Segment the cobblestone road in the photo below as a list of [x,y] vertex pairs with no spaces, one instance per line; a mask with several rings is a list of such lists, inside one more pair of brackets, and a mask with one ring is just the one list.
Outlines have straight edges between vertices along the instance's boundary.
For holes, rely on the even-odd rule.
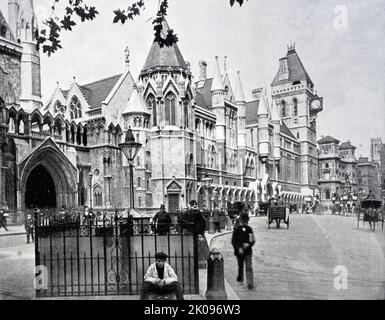
[[[369,232],[368,227],[357,230],[355,217],[327,216],[292,215],[290,229],[286,231],[286,225],[279,229],[267,229],[266,218],[252,218],[251,223],[257,239],[254,249],[253,263],[256,288],[251,292],[244,286],[235,281],[237,265],[230,243],[231,235],[220,237],[214,240],[212,244],[221,251],[225,259],[225,273],[226,279],[235,290],[241,299],[385,299],[385,231]],[[346,266],[348,273],[348,290],[336,290],[334,286],[334,268],[339,265]]]

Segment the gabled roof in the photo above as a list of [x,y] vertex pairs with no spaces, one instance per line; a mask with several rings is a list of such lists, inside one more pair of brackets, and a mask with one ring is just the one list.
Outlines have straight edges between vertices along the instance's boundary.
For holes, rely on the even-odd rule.
[[328,135],[329,136],[324,137],[319,140],[318,139],[318,144],[327,144],[332,143],[339,144],[340,142],[340,141],[333,137]]
[[290,83],[297,81],[307,80],[312,86],[314,85],[311,79],[301,61],[295,49],[293,48],[289,50],[288,51],[286,57],[288,61],[289,76],[288,80],[280,80],[279,77],[280,72],[278,71],[272,83],[272,86],[275,86]]
[[246,123],[247,125],[251,124],[255,124],[257,123],[258,115],[259,104],[260,100],[255,100],[253,101],[248,102],[247,101],[245,110],[246,114]]
[[[104,101],[112,90],[119,79],[120,79],[121,75],[117,75],[108,78],[84,85],[79,86],[82,92],[84,97],[87,101],[91,108],[92,109],[101,107],[102,102]],[[62,92],[66,100],[69,91],[67,90]]]
[[280,127],[280,131],[281,133],[286,135],[294,139],[296,139],[296,138],[291,131],[284,122],[283,122]]
[[[146,60],[145,64],[142,69],[142,72],[151,69],[159,67],[180,67],[187,70],[187,65],[176,43],[173,43],[172,46],[166,46],[160,47],[158,42],[154,41],[152,45]],[[162,33],[166,36],[168,31],[170,29],[166,20],[164,20],[163,25],[163,29]]]

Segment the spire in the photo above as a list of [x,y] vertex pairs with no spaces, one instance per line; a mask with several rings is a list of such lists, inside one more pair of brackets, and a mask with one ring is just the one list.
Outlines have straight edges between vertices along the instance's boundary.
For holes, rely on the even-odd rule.
[[145,102],[141,95],[139,94],[138,89],[136,85],[134,85],[134,89],[128,102],[122,113],[123,114],[142,113],[149,114],[149,112]]
[[[170,46],[166,46],[160,47],[159,43],[155,39],[147,57],[144,67],[142,69],[142,73],[151,69],[162,68],[167,68],[172,67],[186,69],[187,71],[187,65],[179,49],[178,44],[174,43]],[[167,35],[169,28],[167,21],[164,19],[163,23],[162,34]]]
[[238,71],[237,74],[237,80],[235,94],[235,102],[245,102],[245,97],[243,88],[240,76],[240,71]]
[[228,72],[227,67],[227,56],[224,56],[224,69],[223,78],[225,78]]
[[258,116],[263,115],[269,115],[268,108],[268,102],[264,91],[263,89],[261,93],[260,100],[258,110]]
[[218,56],[215,57],[216,61],[215,70],[212,85],[211,91],[222,90],[223,92],[224,88],[224,87],[221,74],[218,58]]

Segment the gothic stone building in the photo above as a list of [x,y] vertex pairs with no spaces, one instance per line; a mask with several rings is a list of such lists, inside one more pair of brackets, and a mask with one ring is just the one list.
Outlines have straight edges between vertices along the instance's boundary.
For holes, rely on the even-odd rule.
[[239,72],[233,87],[226,66],[222,69],[217,58],[213,77],[207,76],[207,62],[200,61],[200,76],[195,80],[186,61],[176,44],[170,47],[161,47],[154,41],[138,78],[131,74],[129,64],[129,50],[126,51],[125,66],[121,74],[85,85],[77,84],[75,77],[70,89],[64,90],[58,85],[46,104],[41,103],[39,53],[35,48],[34,32],[36,24],[32,0],[9,0],[9,22],[0,14],[0,33],[1,171],[1,189],[0,206],[21,212],[31,206],[51,207],[91,205],[100,208],[129,206],[129,176],[128,163],[118,146],[128,128],[133,129],[136,140],[143,145],[134,163],[135,206],[140,211],[154,212],[163,203],[170,212],[186,207],[190,199],[198,199],[200,206],[217,204],[223,206],[232,201],[245,201],[253,207],[270,198],[280,196],[287,202],[300,203],[305,196],[315,196],[318,192],[316,118],[322,107],[322,99],[317,96],[312,80],[306,71],[293,45],[289,45],[287,53],[279,62],[279,69],[271,85],[272,96],[268,98],[264,89],[254,89],[252,101],[246,101]]
[[342,143],[338,140],[330,136],[322,137],[318,142],[319,146],[319,181],[321,205],[325,207],[331,207],[333,203],[333,198],[339,201],[345,195],[358,193],[357,178],[357,161],[355,155],[356,147],[352,145],[350,141]]

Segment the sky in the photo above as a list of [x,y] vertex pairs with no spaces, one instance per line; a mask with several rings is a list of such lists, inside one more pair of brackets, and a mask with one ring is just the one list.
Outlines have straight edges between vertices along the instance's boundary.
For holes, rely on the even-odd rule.
[[[319,96],[324,97],[324,109],[317,119],[318,137],[330,135],[342,141],[350,140],[357,148],[356,156],[369,156],[370,137],[381,137],[385,143],[385,66],[383,54],[385,50],[385,0],[249,0],[241,7],[235,5],[231,8],[228,0],[169,0],[168,22],[179,38],[178,45],[185,59],[190,62],[194,77],[199,77],[198,61],[204,58],[208,63],[208,76],[213,76],[215,56],[220,56],[221,62],[226,55],[229,74],[235,90],[236,71],[240,71],[247,99],[252,99],[251,90],[261,87],[269,87],[278,69],[278,60],[286,54],[287,43],[295,42],[297,51],[314,84]],[[61,89],[67,89],[73,81],[74,75],[78,84],[84,84],[124,72],[124,49],[128,46],[131,53],[130,69],[136,79],[144,64],[153,40],[152,18],[156,12],[158,0],[145,0],[146,8],[141,16],[123,25],[112,23],[114,9],[124,8],[134,0],[84,0],[90,4],[95,5],[100,13],[96,20],[76,26],[72,32],[64,32],[61,39],[63,48],[51,57],[41,54],[43,101],[47,100],[53,92],[58,81]],[[35,9],[40,20],[50,14],[50,8],[54,0],[34,0]],[[0,9],[7,17],[7,1],[0,0]]]

